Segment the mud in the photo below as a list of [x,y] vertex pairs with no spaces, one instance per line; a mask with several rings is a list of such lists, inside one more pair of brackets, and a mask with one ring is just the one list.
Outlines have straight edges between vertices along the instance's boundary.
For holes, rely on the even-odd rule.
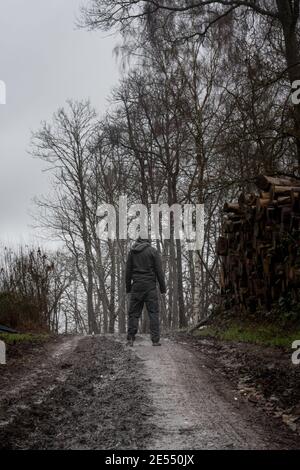
[[253,411],[259,415],[259,419],[269,423],[273,430],[273,434],[277,435],[286,436],[288,441],[294,441],[296,447],[300,449],[300,367],[292,364],[291,355],[293,351],[278,347],[269,347],[247,343],[228,341],[221,341],[214,338],[197,338],[184,334],[177,334],[171,338],[178,342],[186,348],[191,349],[197,356],[199,360],[208,370],[213,371],[212,375],[218,389],[222,389],[222,384],[226,382],[230,384],[232,392],[241,402],[248,403]]
[[122,345],[109,338],[100,337],[94,338],[66,338],[65,340],[33,354],[20,364],[14,364],[1,374],[0,385],[0,449],[131,449],[142,448],[151,431],[151,427],[145,419],[152,411],[145,389],[146,382],[141,371],[141,364],[132,351],[126,351]]
[[[0,449],[267,449],[290,449],[298,447],[299,438],[280,422],[274,422],[264,410],[247,401],[234,381],[244,377],[239,365],[232,360],[232,377],[228,375],[224,363],[217,358],[220,351],[216,345],[189,341],[185,337],[163,338],[161,347],[153,348],[148,337],[142,335],[137,338],[134,348],[126,347],[125,338],[117,336],[77,337],[60,338],[53,342],[27,351],[10,351],[8,366],[1,369],[0,384]],[[222,361],[229,362],[229,356],[224,353]]]
[[169,339],[164,339],[162,348],[154,348],[146,337],[140,337],[135,347],[136,353],[144,362],[145,371],[150,379],[149,393],[153,401],[156,412],[152,419],[158,426],[156,433],[148,443],[148,448],[159,449],[282,449],[297,448],[297,438],[282,427],[277,427],[245,402],[225,378],[217,373],[212,362],[208,365],[207,358],[191,348],[186,344],[179,344]]

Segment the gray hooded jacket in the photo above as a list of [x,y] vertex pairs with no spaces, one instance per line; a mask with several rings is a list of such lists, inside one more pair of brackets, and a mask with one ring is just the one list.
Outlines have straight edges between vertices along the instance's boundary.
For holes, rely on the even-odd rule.
[[133,290],[141,290],[143,291],[153,289],[156,285],[157,280],[159,284],[161,293],[166,293],[165,277],[162,268],[161,259],[157,250],[151,246],[150,242],[139,238],[129,253],[126,266],[126,291],[127,293],[131,292],[133,286]]

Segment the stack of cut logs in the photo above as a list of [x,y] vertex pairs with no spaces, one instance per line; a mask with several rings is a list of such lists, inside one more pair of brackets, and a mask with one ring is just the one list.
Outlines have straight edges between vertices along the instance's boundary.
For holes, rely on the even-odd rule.
[[224,221],[222,229],[222,236],[218,239],[217,251],[221,258],[221,288],[224,307],[228,309],[234,307],[240,310],[253,311],[262,307],[270,309],[273,303],[288,294],[298,301],[300,282],[300,180],[281,177],[258,176],[256,180],[257,187],[260,191],[259,195],[242,193],[237,203],[226,203],[224,207]]

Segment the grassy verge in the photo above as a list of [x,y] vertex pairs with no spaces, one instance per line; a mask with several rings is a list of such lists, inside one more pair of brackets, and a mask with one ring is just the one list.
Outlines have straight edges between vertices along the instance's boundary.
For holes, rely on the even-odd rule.
[[300,326],[298,326],[293,329],[285,330],[279,326],[269,325],[245,324],[239,324],[232,322],[222,326],[210,326],[201,330],[197,330],[194,332],[194,336],[201,337],[213,337],[221,340],[243,342],[275,347],[286,347],[290,348],[294,340],[300,340]]
[[22,334],[0,333],[0,340],[4,341],[6,344],[10,345],[27,343],[34,344],[38,344],[46,341],[50,338],[48,334],[34,334],[26,333]]

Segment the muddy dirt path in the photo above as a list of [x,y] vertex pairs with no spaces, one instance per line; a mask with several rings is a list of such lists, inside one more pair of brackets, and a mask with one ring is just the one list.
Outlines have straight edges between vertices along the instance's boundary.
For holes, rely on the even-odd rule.
[[167,339],[162,340],[162,347],[153,348],[147,337],[141,336],[137,339],[134,349],[139,358],[143,360],[145,372],[150,380],[149,385],[149,392],[156,412],[150,421],[157,426],[156,433],[148,443],[148,449],[273,449],[294,447],[294,443],[279,432],[274,430],[273,426],[263,421],[261,416],[244,402],[230,387],[223,377],[218,377],[214,370],[206,366],[200,355],[185,346]]
[[237,397],[227,381],[205,362],[203,354],[191,350],[188,346],[165,338],[162,342],[162,347],[153,348],[149,338],[142,335],[137,338],[134,348],[126,346],[125,337],[109,336],[60,338],[24,355],[9,358],[8,365],[0,372],[0,449],[185,449],[281,449],[297,447],[295,442],[269,424],[262,421],[262,416]]
[[[0,406],[9,404],[10,410],[10,420],[14,413],[14,408],[19,406],[18,400],[20,396],[24,398],[29,395],[32,399],[37,401],[47,393],[49,393],[54,386],[53,378],[60,382],[66,380],[68,373],[67,367],[63,367],[63,361],[71,355],[77,346],[80,340],[79,336],[72,337],[62,337],[60,341],[48,344],[43,348],[39,347],[33,348],[33,352],[23,361],[14,359],[9,362],[8,367],[2,368],[0,388]],[[0,422],[0,426],[4,424]]]
[[149,403],[145,386],[146,382],[142,372],[142,364],[132,351],[127,351],[124,345],[112,339],[101,337],[73,337],[63,338],[52,344],[46,345],[21,358],[9,358],[7,367],[1,370],[0,379],[0,449],[64,449],[68,450],[109,449],[135,449],[142,448],[152,432],[151,424],[147,423],[147,418],[153,411]]

